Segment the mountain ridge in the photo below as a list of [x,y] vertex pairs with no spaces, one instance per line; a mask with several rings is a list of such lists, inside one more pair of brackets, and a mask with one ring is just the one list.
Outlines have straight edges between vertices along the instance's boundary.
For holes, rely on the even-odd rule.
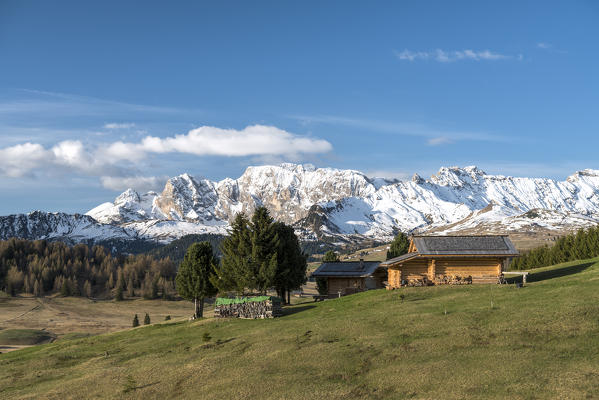
[[[275,219],[292,224],[303,239],[349,242],[365,239],[388,240],[399,231],[449,233],[477,230],[493,233],[541,229],[552,231],[574,229],[599,223],[599,170],[587,169],[576,172],[563,181],[546,178],[526,178],[487,174],[476,166],[458,167],[442,167],[427,180],[415,173],[411,180],[401,180],[370,177],[359,171],[286,163],[281,165],[251,166],[237,179],[227,178],[217,181],[194,177],[186,173],[170,178],[160,193],[151,191],[141,194],[129,188],[111,202],[103,203],[86,213],[93,221],[74,216],[68,224],[64,213],[60,221],[37,214],[25,221],[24,215],[0,217],[0,237],[5,238],[10,233],[49,237],[115,236],[125,240],[134,238],[159,241],[165,243],[188,234],[226,234],[231,220],[240,212],[251,214],[257,206],[266,206]],[[10,227],[10,221],[19,221],[20,228]],[[24,229],[26,224],[38,226],[38,230]]]

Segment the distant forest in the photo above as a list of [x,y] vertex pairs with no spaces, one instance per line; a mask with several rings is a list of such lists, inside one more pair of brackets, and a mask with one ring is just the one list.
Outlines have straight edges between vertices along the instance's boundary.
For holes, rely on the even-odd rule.
[[113,255],[102,246],[89,247],[84,244],[78,244],[71,247],[61,242],[50,242],[42,240],[32,241],[15,238],[0,242],[0,288],[12,295],[19,293],[29,293],[39,296],[57,293],[67,296],[71,295],[91,297],[114,297],[121,299],[125,296],[142,296],[146,298],[169,298],[175,295],[174,281],[178,266],[167,257],[160,258],[149,255]]
[[561,237],[551,246],[544,246],[529,251],[514,259],[511,265],[511,269],[516,270],[524,270],[547,266],[570,261],[590,258],[599,256],[599,226],[595,226],[587,229],[581,229],[577,233]]

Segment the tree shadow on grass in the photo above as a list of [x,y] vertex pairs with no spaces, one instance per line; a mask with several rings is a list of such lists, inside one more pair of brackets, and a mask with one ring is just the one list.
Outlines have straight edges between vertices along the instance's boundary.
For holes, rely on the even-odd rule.
[[294,314],[311,309],[317,307],[314,305],[304,305],[306,306],[289,307],[283,308],[283,316],[293,315]]
[[[530,273],[527,278],[527,283],[533,282],[537,282],[570,275],[581,272],[585,270],[595,264],[595,262],[587,262],[579,264],[545,271],[534,272],[534,268]],[[522,282],[522,276],[517,276],[515,277],[510,277],[505,280],[509,283],[518,283]]]

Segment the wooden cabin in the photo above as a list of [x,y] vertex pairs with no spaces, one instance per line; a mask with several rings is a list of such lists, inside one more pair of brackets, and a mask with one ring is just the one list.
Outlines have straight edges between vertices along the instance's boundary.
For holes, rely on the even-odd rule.
[[407,254],[388,260],[380,265],[388,268],[387,288],[391,289],[403,286],[420,286],[434,284],[491,283],[498,283],[512,258],[519,254],[507,236],[412,236]]
[[325,262],[311,274],[315,278],[323,278],[327,280],[327,289],[329,297],[336,297],[367,290],[384,288],[384,282],[387,278],[387,273],[386,268],[381,267],[379,262],[369,262],[361,260],[357,262]]

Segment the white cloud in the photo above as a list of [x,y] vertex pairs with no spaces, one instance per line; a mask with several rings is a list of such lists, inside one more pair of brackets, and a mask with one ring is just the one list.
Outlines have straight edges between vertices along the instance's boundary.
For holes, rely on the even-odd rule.
[[168,177],[164,176],[160,177],[152,176],[142,176],[116,177],[104,176],[100,178],[103,186],[109,189],[118,191],[125,190],[129,188],[133,188],[137,191],[145,192],[151,190],[160,190],[165,184]]
[[231,157],[252,156],[276,156],[292,159],[299,159],[302,155],[326,153],[332,150],[332,145],[325,140],[296,135],[272,126],[254,125],[241,130],[219,128],[206,126],[191,130],[186,134],[163,138],[147,136],[137,143],[128,143],[120,141],[87,146],[79,140],[65,140],[47,148],[38,143],[29,142],[0,149],[0,176],[14,177],[31,176],[45,176],[55,174],[69,174],[100,177],[103,185],[108,188],[134,187],[139,188],[157,188],[164,179],[153,177],[144,177],[139,174],[139,169],[148,166],[145,162],[152,154],[173,153],[182,153],[200,156],[227,156]]
[[138,143],[129,143],[117,142],[106,148],[106,156],[121,158],[129,154],[140,153],[184,153],[202,156],[208,155],[223,156],[247,156],[270,155],[282,155],[293,156],[298,154],[325,153],[332,150],[332,146],[328,141],[295,135],[273,126],[254,125],[246,127],[242,130],[227,129],[205,126],[191,130],[187,134],[164,138],[147,136]]
[[437,49],[429,51],[413,51],[406,49],[400,52],[395,52],[398,59],[413,62],[417,60],[432,60],[444,63],[466,60],[481,61],[481,60],[490,61],[506,59],[522,59],[521,55],[516,56],[500,54],[489,50],[476,51],[469,49],[454,51],[446,51],[441,49]]
[[538,44],[537,42],[537,47],[543,49],[549,49],[553,46],[551,44],[543,42],[539,42]]
[[104,125],[105,130],[106,129],[114,130],[119,129],[130,129],[135,127],[136,126],[135,123],[108,123]]
[[435,146],[440,145],[453,143],[453,140],[447,137],[435,137],[427,140],[427,144],[431,146]]
[[0,174],[10,177],[21,177],[27,174],[33,169],[41,167],[44,163],[48,161],[50,154],[44,147],[39,144],[29,143],[26,143],[0,149]]

